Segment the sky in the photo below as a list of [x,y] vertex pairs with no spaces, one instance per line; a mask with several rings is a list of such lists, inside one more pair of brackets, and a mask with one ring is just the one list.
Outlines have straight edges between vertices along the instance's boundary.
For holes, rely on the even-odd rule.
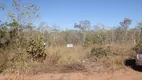
[[[90,21],[92,26],[99,23],[103,24],[111,27],[120,25],[119,24],[119,22],[123,21],[124,18],[128,18],[132,19],[132,22],[131,27],[135,26],[137,22],[141,21],[142,19],[142,0],[23,0],[23,4],[29,3],[33,3],[38,6],[40,6],[40,10],[41,16],[40,20],[35,22],[35,24],[38,24],[40,22],[45,22],[49,25],[55,25],[55,24],[61,28],[62,29],[73,29],[74,27],[74,23],[79,23],[79,21],[84,20],[88,20]],[[11,5],[12,0],[0,0],[0,4],[4,4],[6,7],[5,11],[0,11],[0,18],[1,20],[5,20],[6,18],[6,10],[11,9],[12,6]]]

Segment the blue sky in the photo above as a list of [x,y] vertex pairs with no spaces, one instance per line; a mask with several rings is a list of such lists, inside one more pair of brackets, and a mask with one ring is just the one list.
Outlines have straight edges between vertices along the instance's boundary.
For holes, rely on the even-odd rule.
[[[40,6],[41,19],[37,22],[45,22],[49,25],[51,25],[55,24],[59,26],[60,26],[61,29],[73,29],[73,26],[76,21],[77,23],[82,20],[89,20],[93,26],[94,25],[100,23],[101,23],[107,26],[115,26],[119,25],[119,22],[123,20],[126,16],[127,17],[133,20],[131,27],[132,26],[136,25],[137,22],[142,20],[142,0],[23,0],[23,3],[29,3],[31,2],[39,6]],[[8,10],[11,6],[11,0],[0,0],[0,3],[4,3]],[[5,19],[6,17],[5,12],[0,12],[0,19]]]

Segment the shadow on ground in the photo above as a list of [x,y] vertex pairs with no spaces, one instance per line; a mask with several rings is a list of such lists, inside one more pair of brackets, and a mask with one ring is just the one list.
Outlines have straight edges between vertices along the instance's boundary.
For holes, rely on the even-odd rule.
[[136,66],[135,61],[135,59],[127,59],[124,61],[125,65],[125,66],[129,67],[136,71],[142,72],[142,66]]

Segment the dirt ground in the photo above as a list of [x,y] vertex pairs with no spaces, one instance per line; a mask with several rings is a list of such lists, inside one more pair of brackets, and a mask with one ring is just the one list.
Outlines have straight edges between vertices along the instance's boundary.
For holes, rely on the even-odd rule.
[[70,73],[54,73],[54,74],[52,73],[40,74],[32,76],[20,75],[2,75],[0,76],[0,80],[142,80],[142,72],[133,70],[134,69],[128,68],[127,69],[123,69],[112,72],[86,72]]
[[142,67],[138,67],[135,65],[135,61],[133,59],[131,60],[127,60],[125,63],[126,67],[125,65],[125,68],[114,71],[104,72],[100,71],[102,72],[74,72],[68,73],[70,72],[66,73],[41,73],[34,75],[30,75],[16,74],[18,73],[14,74],[9,74],[3,75],[5,74],[0,74],[0,80],[142,80]]

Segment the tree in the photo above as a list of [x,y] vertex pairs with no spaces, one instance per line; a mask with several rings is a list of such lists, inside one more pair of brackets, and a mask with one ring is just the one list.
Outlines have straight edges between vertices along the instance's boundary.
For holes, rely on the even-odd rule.
[[136,28],[139,28],[140,30],[138,35],[138,39],[137,37],[136,40],[137,42],[141,40],[142,36],[142,21],[141,21],[137,23]]
[[10,21],[8,22],[12,23],[9,25],[13,27],[14,24],[14,27],[18,29],[18,35],[16,36],[20,37],[20,30],[25,29],[23,28],[28,28],[25,26],[31,26],[33,24],[34,20],[37,20],[35,19],[39,18],[39,13],[40,15],[39,10],[41,8],[33,4],[22,4],[22,0],[12,0],[12,5],[15,10],[11,11],[10,12],[9,10],[8,17]]
[[77,24],[75,22],[74,28],[77,28],[81,30],[82,31],[89,31],[91,26],[91,25],[90,21],[86,20],[82,21],[81,20],[79,24]]
[[19,24],[24,25],[30,25],[36,20],[40,17],[40,12],[39,14],[40,7],[37,6],[33,4],[24,4],[20,3],[23,1],[19,0],[12,0],[13,4],[12,2],[12,5],[15,10],[16,11],[10,11],[8,12],[8,16],[10,20],[10,21],[14,21],[13,20],[18,22]]
[[93,26],[95,32],[97,32],[105,29],[103,28],[106,27],[102,24],[97,24]]
[[131,25],[132,20],[128,18],[124,18],[123,22],[120,22],[120,25],[124,32],[123,43],[125,39],[126,41],[127,39],[127,28],[128,30],[130,23]]
[[142,21],[141,21],[137,23],[136,28],[140,28],[141,30],[141,34],[142,32]]
[[128,18],[124,18],[123,22],[120,22],[121,27],[124,29],[125,32],[129,27],[130,23],[131,25],[132,20]]
[[[6,31],[10,34],[7,36],[10,36],[10,41],[13,45],[14,43],[14,47],[12,44],[12,48],[16,49],[15,55],[18,55],[18,57],[22,56],[23,50],[27,50],[27,46],[29,49],[29,46],[31,50],[32,49],[35,48],[28,45],[28,40],[29,41],[29,43],[30,44],[32,44],[32,42],[30,42],[29,40],[32,39],[36,42],[38,43],[39,42],[42,40],[43,41],[43,39],[44,38],[36,39],[28,33],[28,36],[25,37],[25,35],[27,32],[31,32],[27,30],[29,28],[27,27],[32,27],[32,25],[36,19],[37,20],[39,17],[39,13],[40,15],[39,10],[41,8],[35,5],[30,3],[31,4],[24,4],[23,5],[22,0],[12,0],[12,8],[14,8],[13,10],[9,10],[8,15],[8,17],[7,15],[9,21],[7,21],[8,23],[9,24],[5,27],[9,27],[9,26],[11,27],[6,29],[9,29]],[[37,52],[38,50],[39,49],[40,52],[39,46],[42,47],[43,42],[42,42],[41,41],[41,45],[39,45],[38,46],[35,42],[34,45],[37,45],[37,46],[34,46],[37,47]],[[34,32],[39,32],[39,34],[35,36],[39,36],[41,37],[40,33],[41,35],[40,31],[35,31],[37,30],[33,31]],[[3,38],[2,36],[3,40],[8,38]],[[3,41],[3,43],[7,43],[5,42]],[[30,55],[30,51],[28,52]],[[0,41],[1,43],[2,41],[2,40]],[[2,30],[1,32],[3,33]],[[41,52],[37,53],[38,54]],[[43,50],[44,52],[44,49]]]
[[137,44],[136,45],[134,48],[135,52],[136,51],[142,47],[142,21],[141,21],[137,23],[136,28],[140,28],[141,31],[139,33],[137,38],[136,39]]
[[[0,6],[0,10],[4,10],[4,7],[1,3]],[[0,21],[0,25],[2,23],[1,19]]]
[[[99,40],[99,43],[105,43],[105,41],[107,34],[105,29],[105,25],[101,24],[97,24],[93,26],[95,35],[98,36]],[[96,40],[98,40],[97,37]]]
[[82,21],[81,20],[79,24],[77,24],[75,22],[74,28],[77,28],[82,31],[83,35],[84,35],[83,38],[83,45],[84,43],[86,38],[86,34],[85,36],[86,31],[90,31],[91,25],[90,21],[86,20]]

